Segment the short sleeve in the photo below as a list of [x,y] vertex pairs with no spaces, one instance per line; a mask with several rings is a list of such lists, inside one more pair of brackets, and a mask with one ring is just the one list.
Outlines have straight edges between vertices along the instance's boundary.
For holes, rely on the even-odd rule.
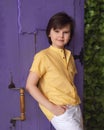
[[77,72],[77,70],[75,62],[73,55],[71,55],[72,65],[73,71],[75,75]]
[[41,54],[36,54],[34,57],[34,59],[32,65],[30,69],[31,72],[34,72],[40,77],[45,74],[46,70],[45,67],[46,69],[45,64],[46,63],[45,60],[44,56],[40,55]]

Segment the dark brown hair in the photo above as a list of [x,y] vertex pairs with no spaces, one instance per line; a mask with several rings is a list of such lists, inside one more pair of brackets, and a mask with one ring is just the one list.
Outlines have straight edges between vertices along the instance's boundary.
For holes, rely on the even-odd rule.
[[64,12],[61,12],[57,13],[50,18],[46,29],[46,34],[48,38],[49,43],[52,44],[50,37],[49,38],[50,31],[52,28],[55,29],[60,29],[66,26],[66,25],[70,25],[71,30],[71,34],[70,39],[68,43],[69,43],[72,38],[74,31],[74,22],[72,18],[67,14]]

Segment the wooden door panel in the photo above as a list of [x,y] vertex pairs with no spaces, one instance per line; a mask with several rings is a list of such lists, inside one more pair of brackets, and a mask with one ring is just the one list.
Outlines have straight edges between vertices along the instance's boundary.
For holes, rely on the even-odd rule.
[[33,32],[37,30],[35,29],[45,29],[47,24],[48,19],[49,21],[50,16],[51,16],[55,13],[60,11],[64,11],[68,12],[71,16],[74,16],[74,7],[75,1],[73,0],[67,0],[63,1],[65,0],[60,0],[60,3],[59,1],[47,0],[34,0],[28,1],[30,0],[24,0],[22,1],[20,0],[20,4],[19,5],[20,13],[21,15],[17,18],[19,18],[21,22],[22,32]]
[[[21,56],[19,57],[23,57],[20,61],[21,61],[22,67],[21,65],[21,70],[22,74],[21,79],[25,78],[23,79],[25,80],[21,80],[21,82],[23,86],[25,85],[26,77],[26,73],[27,73],[29,68],[31,65],[33,58],[34,54],[43,49],[47,48],[49,45],[45,32],[47,23],[50,16],[54,14],[55,12],[62,11],[63,9],[63,0],[60,1],[60,3],[56,1],[51,1],[43,0],[45,1],[41,1],[41,3],[38,1],[30,1],[28,4],[28,1],[24,1],[20,4],[22,4],[21,13],[22,14],[20,18],[21,25],[20,44],[21,51],[20,52]],[[34,106],[34,111],[31,112],[30,119],[32,119],[30,122],[29,120],[22,123],[23,125],[22,124],[23,129],[27,129],[27,126],[31,128],[36,129],[43,130],[43,128],[46,130],[52,130],[53,128],[46,118],[42,113],[38,107],[36,102],[33,99],[33,101],[29,106],[27,111],[28,113],[30,108]],[[70,11],[70,15],[74,16],[73,15],[73,6],[74,6],[72,1],[69,1],[67,0],[65,4],[66,4],[64,9],[67,11]],[[25,59],[24,56],[24,51],[27,51],[27,54],[25,53]],[[22,53],[22,47],[23,49],[25,45],[25,48]],[[68,3],[70,4],[70,8],[69,9]],[[32,60],[28,60],[26,57],[27,57]],[[28,105],[26,101],[26,106]],[[27,49],[30,48],[29,50]],[[31,101],[31,96],[30,99]],[[27,64],[27,68],[26,66]],[[22,69],[23,67],[23,71]],[[24,70],[25,68],[25,72]]]
[[[11,77],[12,77],[16,87],[25,87],[27,76],[35,53],[49,46],[45,32],[47,22],[52,15],[57,12],[61,11],[65,11],[74,18],[76,22],[75,33],[74,37],[70,45],[71,51],[72,49],[73,54],[78,55],[80,51],[83,46],[83,16],[84,0],[62,0],[58,1],[48,0],[9,0],[11,1],[5,0],[1,0],[0,7],[0,63],[0,83],[1,87],[0,96],[0,104],[2,104],[0,108],[0,115],[2,115],[2,120],[0,120],[0,128],[3,130],[14,130],[12,129],[19,130],[52,130],[53,128],[49,122],[43,114],[39,108],[37,103],[27,92],[25,93],[26,111],[26,120],[24,121],[16,121],[16,126],[12,128],[12,124],[10,122],[11,118],[14,117],[19,116],[20,112],[19,105],[19,93],[16,91],[8,89],[8,85],[9,85],[11,81]],[[80,96],[83,97],[83,66],[81,65],[79,60],[77,58],[76,62],[79,74],[77,75],[76,82]]]

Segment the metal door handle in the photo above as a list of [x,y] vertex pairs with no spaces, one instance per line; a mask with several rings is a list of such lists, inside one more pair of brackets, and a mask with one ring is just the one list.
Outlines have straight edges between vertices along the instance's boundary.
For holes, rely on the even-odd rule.
[[19,90],[20,96],[20,116],[19,117],[15,117],[10,120],[10,124],[11,122],[14,128],[17,120],[24,121],[26,119],[25,112],[25,89],[23,88],[16,88],[14,83],[13,82],[13,81],[11,76],[11,82],[8,87],[10,89],[15,90]]
[[24,88],[20,88],[20,120],[23,120],[21,121],[25,120],[25,96],[24,92],[25,92]]
[[11,121],[15,121],[19,120],[24,121],[26,119],[25,114],[25,89],[23,88],[10,88],[14,90],[19,90],[20,94],[20,116],[18,117],[12,118]]
[[25,114],[25,89],[23,88],[16,88],[14,83],[13,82],[12,80],[9,86],[9,89],[15,90],[19,90],[20,96],[20,115],[21,116],[17,117],[11,119],[11,123],[18,120],[24,121],[26,119]]

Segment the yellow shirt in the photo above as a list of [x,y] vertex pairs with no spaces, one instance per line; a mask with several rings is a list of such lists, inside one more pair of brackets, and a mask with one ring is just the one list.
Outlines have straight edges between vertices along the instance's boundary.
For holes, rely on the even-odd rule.
[[[70,51],[66,49],[61,49],[50,46],[50,47],[39,52],[35,55],[33,63],[31,67],[30,71],[37,73],[40,77],[39,83],[38,86],[40,90],[47,98],[47,99],[55,104],[60,105],[76,105],[80,103],[80,99],[77,93],[76,86],[75,88],[74,81],[74,76],[77,71],[76,70],[76,69],[73,57]],[[54,115],[43,106],[39,104],[40,107],[43,112],[50,121]]]

